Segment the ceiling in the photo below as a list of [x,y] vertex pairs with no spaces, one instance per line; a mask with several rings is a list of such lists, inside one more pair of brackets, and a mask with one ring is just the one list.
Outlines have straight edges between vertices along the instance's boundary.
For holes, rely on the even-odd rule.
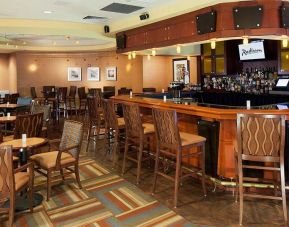
[[[118,0],[116,1],[110,0],[31,0],[27,1],[19,0],[0,0],[0,52],[31,51],[87,51],[110,50],[115,49],[115,40],[114,36],[116,32],[129,29],[151,23],[188,12],[219,3],[229,1],[205,0],[196,1],[188,0]],[[134,7],[136,8],[134,12],[126,13],[114,12],[102,10],[108,8],[115,10],[123,9],[125,11]],[[140,21],[139,17],[143,12],[148,12],[150,16],[147,20]],[[109,33],[104,33],[103,25],[107,25],[111,28]],[[87,16],[94,16],[99,17],[96,19],[82,19]],[[168,53],[171,51],[164,51]]]

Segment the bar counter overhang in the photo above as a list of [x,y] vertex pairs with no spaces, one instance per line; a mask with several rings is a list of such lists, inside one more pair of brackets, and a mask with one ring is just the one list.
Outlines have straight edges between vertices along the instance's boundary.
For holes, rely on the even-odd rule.
[[178,104],[168,100],[165,102],[161,99],[132,96],[134,97],[124,96],[116,96],[112,97],[116,103],[137,103],[145,113],[150,114],[150,108],[159,108],[174,109],[178,112],[179,126],[180,130],[194,133],[198,133],[197,124],[197,119],[202,119],[208,121],[216,121],[220,123],[219,132],[217,171],[218,179],[227,179],[227,180],[235,178],[234,161],[234,142],[236,139],[236,119],[237,113],[271,114],[285,115],[289,116],[289,110],[267,109],[227,109],[207,107],[199,106],[195,104],[190,105]]

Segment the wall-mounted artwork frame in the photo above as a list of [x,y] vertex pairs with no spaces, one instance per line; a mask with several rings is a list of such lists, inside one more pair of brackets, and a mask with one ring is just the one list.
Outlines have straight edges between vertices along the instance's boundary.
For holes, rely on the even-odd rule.
[[88,67],[87,70],[87,81],[100,81],[100,68],[98,67]]
[[186,84],[188,84],[190,81],[190,75],[189,60],[186,59],[188,58],[182,58],[180,59],[173,59],[173,81],[183,82]]
[[68,81],[81,81],[82,77],[81,72],[81,67],[68,67]]
[[117,79],[117,67],[113,66],[114,67],[106,67],[106,80],[109,81],[116,81]]

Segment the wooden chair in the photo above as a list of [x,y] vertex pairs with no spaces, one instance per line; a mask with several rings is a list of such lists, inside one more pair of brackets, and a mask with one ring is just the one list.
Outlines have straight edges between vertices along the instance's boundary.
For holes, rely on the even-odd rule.
[[[285,116],[281,115],[243,114],[237,114],[237,142],[235,148],[237,159],[236,167],[238,172],[237,179],[237,187],[239,187],[240,209],[239,224],[242,225],[243,219],[243,203],[244,197],[259,198],[277,200],[282,200],[284,220],[287,227],[287,220],[288,222],[285,188],[284,157],[285,135]],[[244,182],[267,182],[264,178],[249,176],[244,176],[243,169],[272,171],[274,179],[271,183],[274,183],[275,192],[274,196],[243,192],[243,186]],[[277,196],[277,189],[276,184],[278,172],[280,175],[281,196]],[[257,165],[256,162],[257,162],[264,165]]]
[[[12,147],[10,146],[0,146],[0,212],[8,212],[9,214],[8,226],[11,227],[13,226],[15,210],[15,201],[16,193],[23,191],[28,188],[29,205],[31,213],[33,210],[33,184],[34,176],[33,167],[33,163],[28,163],[16,169],[13,168],[13,164]],[[4,208],[3,206],[4,202],[9,198],[9,208]],[[28,170],[29,171],[23,171]]]
[[41,135],[42,128],[43,122],[43,113],[37,113],[33,114],[17,115],[15,123],[14,134],[11,136],[4,136],[3,139],[4,142],[14,139],[18,139],[22,138],[22,134],[26,134],[27,138],[32,137],[40,137]]
[[75,115],[77,115],[77,111],[76,100],[75,96],[76,96],[77,87],[75,86],[70,86],[69,95],[67,97],[67,109],[71,111],[74,110],[75,110]]
[[[64,175],[74,173],[78,184],[79,188],[82,188],[79,175],[79,165],[78,167],[79,159],[79,155],[81,147],[82,142],[83,130],[83,123],[75,121],[69,120],[65,120],[64,125],[62,136],[60,142],[58,151],[53,151],[37,154],[30,157],[30,159],[34,162],[36,171],[41,174],[47,177],[47,202],[51,195],[52,178],[58,177],[51,174],[56,171],[60,171],[63,180],[65,180]],[[64,169],[68,171],[64,174]],[[74,169],[70,168],[74,166]],[[56,142],[55,140],[51,142]]]
[[[137,179],[136,183],[139,184],[140,179],[141,167],[141,163],[149,158],[150,154],[149,153],[147,158],[143,159],[144,145],[150,146],[150,139],[154,134],[154,128],[153,124],[146,123],[142,123],[139,107],[137,104],[122,104],[123,113],[125,124],[126,137],[125,142],[125,149],[123,161],[122,173],[123,175],[125,171],[126,159],[128,159],[136,163],[137,163]],[[137,158],[133,157],[132,155],[128,156],[129,146],[134,145],[138,147]]]
[[31,98],[36,102],[40,104],[44,103],[45,99],[44,97],[38,97],[36,91],[35,87],[30,87]]
[[[156,141],[157,147],[155,161],[154,179],[153,184],[153,188],[152,192],[155,193],[157,178],[158,174],[166,178],[175,182],[174,195],[174,207],[177,207],[178,199],[179,187],[182,179],[186,177],[196,175],[194,174],[200,172],[202,176],[202,184],[204,195],[206,197],[205,176],[205,146],[206,138],[191,133],[179,132],[177,121],[178,123],[176,110],[153,109],[152,112],[155,127],[156,135]],[[159,170],[159,163],[161,154],[168,158],[171,158],[172,160],[176,160],[176,170],[175,177],[170,176]],[[184,175],[182,170],[183,164],[183,158],[189,158],[194,157],[198,158],[200,163],[200,167],[194,167],[190,166],[190,169],[189,173]],[[202,148],[196,151],[191,151],[193,147],[200,147]]]
[[115,165],[116,161],[116,153],[118,148],[120,137],[120,130],[125,128],[125,125],[124,118],[118,118],[115,112],[115,108],[114,101],[111,99],[104,99],[102,103],[103,103],[103,113],[105,124],[105,132],[106,138],[110,140],[112,138],[114,138],[114,141],[112,150],[112,154],[113,166]]
[[78,113],[81,114],[81,113],[84,109],[84,113],[86,112],[87,106],[87,96],[85,92],[85,87],[79,87],[78,89],[79,105]]
[[43,119],[42,134],[44,134],[46,138],[47,136],[48,138],[48,131],[51,115],[50,105],[45,105],[33,104],[35,105],[31,105],[30,112],[31,114],[42,113],[43,113]]
[[[89,123],[87,139],[87,144],[86,151],[88,151],[89,144],[92,138],[93,139],[95,136],[97,141],[99,139],[100,131],[101,127],[104,127],[102,117],[101,119],[101,115],[102,109],[99,108],[99,101],[97,97],[90,96],[87,98],[87,102],[89,117]],[[91,133],[94,128],[97,134],[93,133],[93,136]]]

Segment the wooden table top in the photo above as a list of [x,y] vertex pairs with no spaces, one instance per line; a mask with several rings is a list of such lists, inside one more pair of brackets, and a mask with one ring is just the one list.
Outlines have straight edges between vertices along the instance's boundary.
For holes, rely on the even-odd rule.
[[16,116],[12,116],[8,117],[9,116],[2,116],[4,117],[0,117],[0,123],[5,123],[12,122],[16,120]]
[[13,109],[26,106],[28,105],[16,104],[0,104],[0,109]]
[[26,144],[22,144],[22,139],[17,139],[1,143],[0,145],[3,146],[11,145],[13,149],[17,150],[23,147],[30,147],[32,148],[46,144],[49,141],[45,138],[37,137],[26,138]]

